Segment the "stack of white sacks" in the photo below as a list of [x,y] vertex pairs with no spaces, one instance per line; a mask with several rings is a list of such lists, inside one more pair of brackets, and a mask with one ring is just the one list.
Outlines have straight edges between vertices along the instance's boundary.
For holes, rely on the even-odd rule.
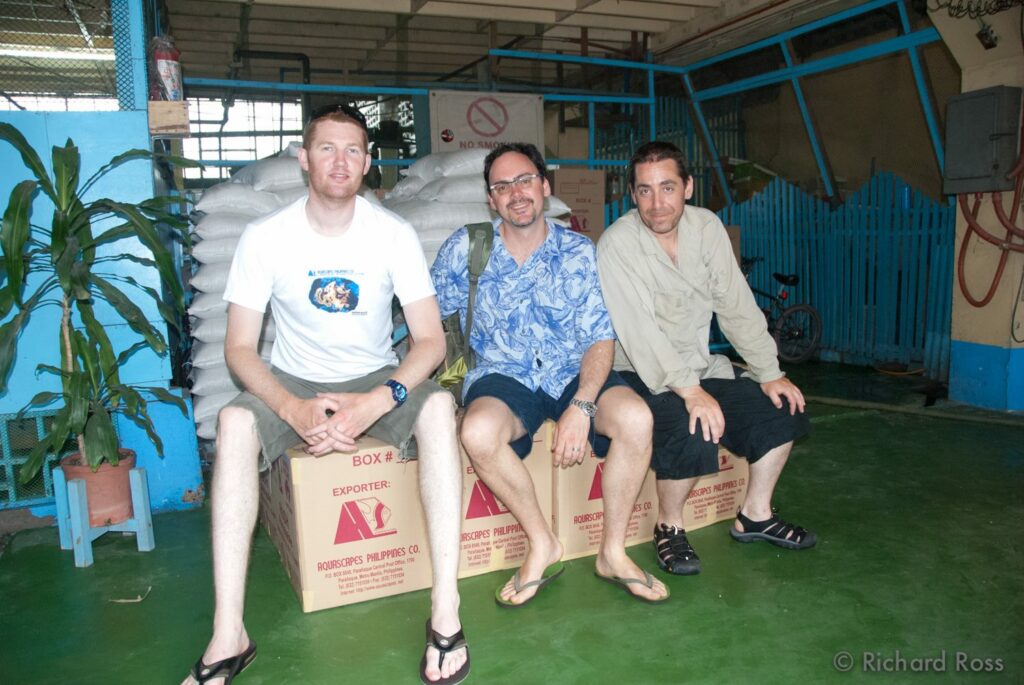
[[[255,162],[238,171],[230,180],[207,189],[195,206],[192,257],[200,265],[190,281],[196,292],[189,309],[194,340],[191,377],[198,437],[209,440],[215,438],[218,412],[242,390],[230,373],[224,359],[227,305],[222,298],[235,249],[247,224],[296,200],[306,193],[306,181],[297,159],[300,143],[293,143],[276,156]],[[388,194],[383,205],[411,223],[419,236],[429,265],[446,238],[463,225],[491,220],[483,174],[483,162],[488,149],[436,153],[417,160],[408,170],[404,179]],[[269,362],[275,331],[272,315],[266,314],[259,349],[261,357]],[[555,217],[569,214],[570,209],[554,195],[548,199],[545,215]],[[380,202],[368,188],[360,194],[371,202]]]
[[[486,185],[483,176],[484,161],[489,149],[471,149],[451,152],[438,152],[419,159],[409,167],[404,178],[385,196],[384,206],[407,220],[418,232],[427,260],[431,265],[443,241],[456,230],[467,224],[488,221],[494,216],[489,209]],[[548,200],[544,213],[551,218],[570,214],[570,208],[553,195]]]
[[[240,392],[240,387],[231,375],[224,360],[224,340],[226,332],[227,303],[222,299],[230,266],[239,238],[249,222],[270,213],[295,200],[306,192],[305,180],[297,159],[298,144],[294,143],[275,157],[261,160],[243,168],[228,181],[207,189],[195,206],[193,259],[200,264],[190,282],[196,292],[189,309],[193,332],[192,373],[195,417],[199,438],[214,439],[218,411]],[[268,361],[275,333],[272,317],[268,314],[265,320],[259,348],[261,356]]]

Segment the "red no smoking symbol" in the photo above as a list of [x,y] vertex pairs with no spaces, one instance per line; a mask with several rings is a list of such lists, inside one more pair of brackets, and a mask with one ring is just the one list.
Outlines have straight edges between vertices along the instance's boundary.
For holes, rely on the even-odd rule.
[[493,97],[482,97],[468,105],[466,117],[468,126],[477,134],[484,137],[494,137],[502,133],[509,123],[509,115],[504,105]]

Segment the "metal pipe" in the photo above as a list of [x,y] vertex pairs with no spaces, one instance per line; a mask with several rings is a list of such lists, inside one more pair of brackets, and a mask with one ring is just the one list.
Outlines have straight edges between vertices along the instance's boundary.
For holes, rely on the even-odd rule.
[[[310,59],[305,53],[242,49],[235,49],[234,54],[234,61],[244,58],[288,60],[297,60],[301,64],[302,84],[310,84]],[[310,113],[310,97],[308,93],[302,93],[302,120],[306,121]]]
[[[791,83],[805,127],[824,187],[826,196],[832,198],[836,195],[829,167],[823,153],[820,142],[809,111],[799,79],[793,77]],[[782,42],[780,45],[784,58],[787,67],[793,67],[794,65],[787,42]]]
[[695,98],[702,101],[779,83],[794,78],[812,75],[839,68],[867,60],[940,40],[939,32],[933,28],[927,28],[835,55],[743,79],[732,83],[699,91],[694,94]]

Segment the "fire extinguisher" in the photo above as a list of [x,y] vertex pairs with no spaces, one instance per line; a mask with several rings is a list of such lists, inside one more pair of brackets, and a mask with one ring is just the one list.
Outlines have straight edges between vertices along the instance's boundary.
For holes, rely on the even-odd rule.
[[150,76],[150,99],[177,101],[183,99],[181,71],[179,58],[181,53],[174,47],[173,38],[167,35],[153,37],[150,44],[151,63]]

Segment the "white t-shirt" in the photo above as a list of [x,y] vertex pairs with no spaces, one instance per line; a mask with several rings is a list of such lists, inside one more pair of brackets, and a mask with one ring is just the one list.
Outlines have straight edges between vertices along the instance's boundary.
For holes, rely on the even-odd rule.
[[435,294],[421,247],[414,229],[400,217],[357,196],[352,224],[344,234],[333,238],[314,232],[305,214],[305,197],[249,225],[240,239],[230,270],[224,300],[262,312],[270,301],[276,325],[276,336],[271,359],[273,365],[290,374],[316,382],[340,382],[360,377],[389,364],[399,363],[391,347],[393,294],[404,305]]

